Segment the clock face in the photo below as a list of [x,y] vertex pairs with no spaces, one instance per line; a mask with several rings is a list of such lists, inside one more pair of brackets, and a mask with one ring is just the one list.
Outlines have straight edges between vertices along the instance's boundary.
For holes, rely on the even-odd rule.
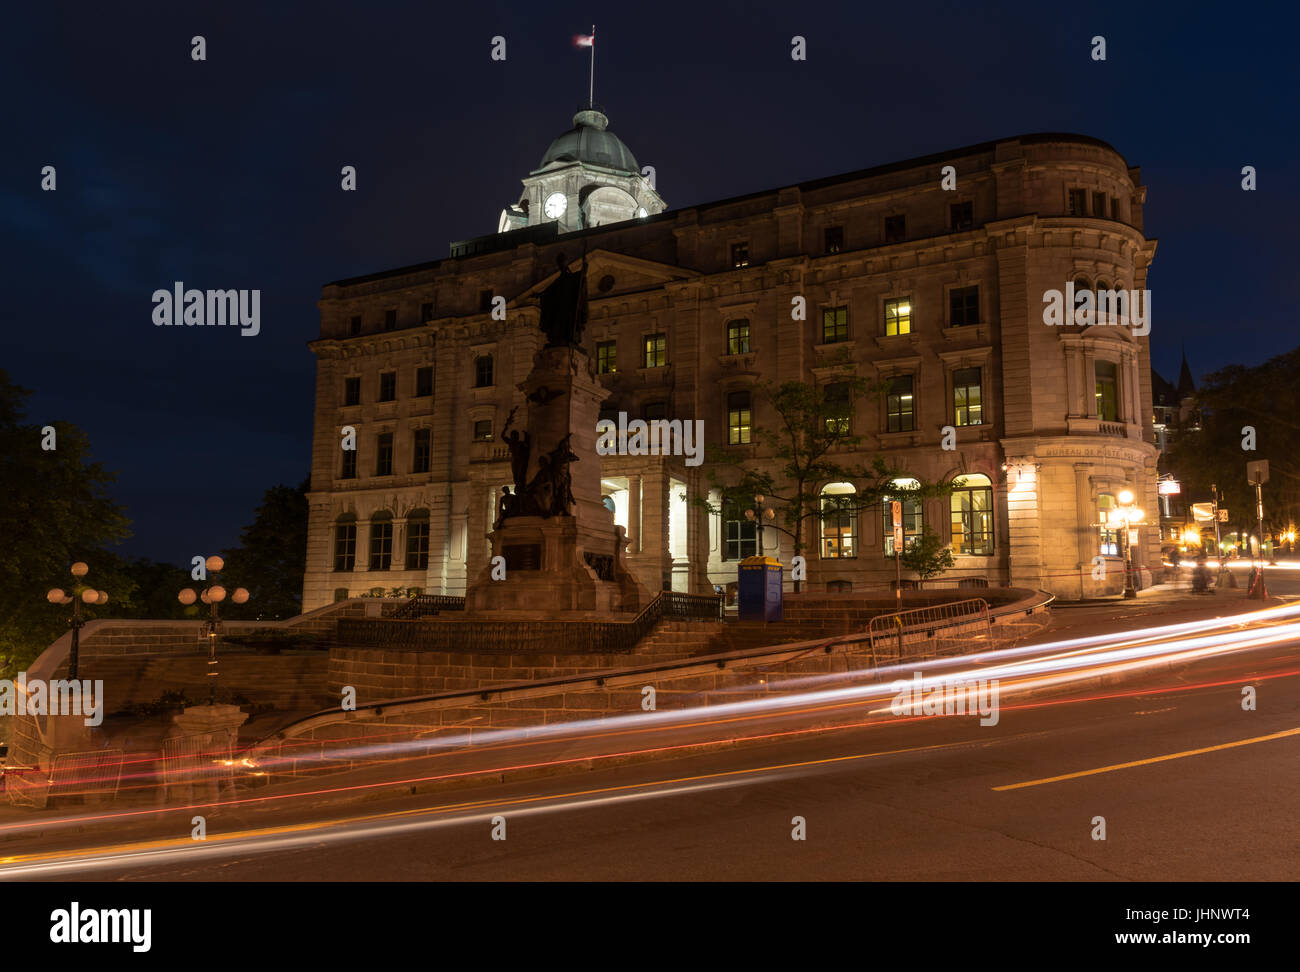
[[648,215],[646,209],[643,207],[637,209],[637,214],[636,214],[638,218],[644,218]]
[[563,193],[557,192],[552,194],[545,200],[544,209],[545,214],[548,218],[557,219],[564,214],[567,204],[567,199]]

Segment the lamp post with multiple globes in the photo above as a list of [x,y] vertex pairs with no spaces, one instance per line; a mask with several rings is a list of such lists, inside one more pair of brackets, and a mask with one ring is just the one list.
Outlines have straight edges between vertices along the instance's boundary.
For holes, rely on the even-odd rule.
[[760,494],[754,497],[754,506],[744,510],[746,519],[756,523],[757,543],[757,552],[759,556],[764,556],[763,543],[763,531],[764,525],[763,520],[772,521],[775,517],[775,510],[771,507],[764,506],[767,497]]
[[1134,493],[1127,489],[1118,493],[1117,506],[1109,511],[1108,518],[1110,525],[1120,531],[1123,537],[1125,573],[1124,598],[1129,599],[1136,598],[1137,593],[1133,577],[1132,548],[1132,534],[1138,529],[1138,525],[1144,518],[1144,512],[1134,505]]
[[[219,604],[228,597],[227,589],[216,582],[198,592],[191,588],[186,588],[179,592],[178,599],[185,606],[193,605],[197,600],[210,606],[209,616],[205,622],[205,629],[209,647],[208,672],[209,680],[209,706],[215,706],[215,685],[217,674],[217,645],[221,630],[221,624],[219,616]],[[218,574],[224,567],[224,562],[221,557],[214,555],[207,558],[205,562],[206,571],[210,574]],[[249,598],[249,592],[241,587],[229,593],[231,601],[236,604],[246,603]]]
[[[77,679],[79,659],[79,630],[86,623],[81,613],[81,605],[102,605],[107,603],[108,597],[106,592],[96,590],[78,582],[70,594],[57,587],[47,592],[47,600],[54,605],[73,605],[73,614],[69,621],[72,633],[68,675],[69,679]],[[83,562],[77,562],[71,565],[70,572],[79,582],[88,573],[88,565]]]

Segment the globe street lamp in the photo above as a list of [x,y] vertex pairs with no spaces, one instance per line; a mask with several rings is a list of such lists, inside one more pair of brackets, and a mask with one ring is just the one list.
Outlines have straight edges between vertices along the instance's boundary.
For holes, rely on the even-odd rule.
[[1137,593],[1133,577],[1132,550],[1132,533],[1136,533],[1137,525],[1145,518],[1142,510],[1134,506],[1134,493],[1127,489],[1119,492],[1117,506],[1109,511],[1108,518],[1110,525],[1120,531],[1123,537],[1125,572],[1125,584],[1122,596],[1127,599],[1136,598]]
[[[86,623],[81,613],[81,605],[102,605],[107,603],[108,597],[106,592],[96,590],[78,583],[70,594],[59,588],[50,589],[46,594],[48,603],[59,605],[73,604],[73,615],[69,620],[72,634],[68,675],[69,679],[77,679],[79,659],[79,630]],[[75,562],[70,569],[70,573],[79,580],[88,574],[88,565],[83,562]]]
[[[215,706],[215,682],[217,675],[217,643],[222,629],[217,606],[228,597],[227,589],[218,583],[214,583],[197,593],[193,588],[186,588],[178,593],[178,600],[185,606],[193,605],[197,599],[210,606],[209,616],[205,623],[205,629],[209,647],[208,673],[209,679],[209,706]],[[221,557],[214,555],[206,558],[205,565],[208,574],[218,574],[224,567],[224,562]],[[234,604],[245,604],[249,598],[249,592],[241,586],[228,594]]]
[[744,510],[746,519],[752,522],[756,522],[757,544],[757,552],[759,556],[763,556],[763,520],[772,521],[775,517],[775,510],[770,507],[765,507],[766,497],[761,494],[754,496],[754,506]]

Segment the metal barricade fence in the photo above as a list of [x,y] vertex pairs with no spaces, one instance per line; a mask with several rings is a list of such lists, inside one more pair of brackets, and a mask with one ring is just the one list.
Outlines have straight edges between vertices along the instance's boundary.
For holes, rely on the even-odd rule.
[[175,793],[187,799],[192,788],[206,785],[218,794],[224,789],[234,789],[233,749],[229,733],[221,732],[171,736],[163,740],[163,757],[160,773],[168,798]]
[[76,797],[88,802],[99,800],[114,800],[119,788],[124,760],[123,749],[105,749],[78,753],[64,753],[55,755],[50,769],[48,797],[49,801]]
[[965,654],[994,647],[994,639],[988,603],[981,597],[876,616],[871,620],[867,632],[874,665],[895,663],[906,660],[931,658],[951,654]]

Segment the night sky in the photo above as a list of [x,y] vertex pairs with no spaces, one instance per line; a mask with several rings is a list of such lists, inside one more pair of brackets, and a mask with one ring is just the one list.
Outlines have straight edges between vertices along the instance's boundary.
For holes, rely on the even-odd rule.
[[[586,96],[588,56],[570,38],[597,23],[596,98],[642,165],[653,165],[670,209],[1038,130],[1076,132],[1107,140],[1144,173],[1146,234],[1160,239],[1152,274],[1154,366],[1175,380],[1183,344],[1196,377],[1228,362],[1256,363],[1299,344],[1294,295],[1300,210],[1294,9],[1228,4],[1212,14],[1173,4],[1012,5],[746,3],[716,4],[343,4],[319,0],[292,10],[279,3],[9,4],[0,16],[5,113],[0,169],[4,299],[0,304],[0,365],[33,394],[30,421],[69,420],[89,430],[95,457],[120,474],[115,492],[135,524],[124,552],[182,562],[233,544],[267,486],[301,481],[308,472],[315,369],[306,343],[317,335],[320,287],[331,280],[446,257],[449,241],[495,232],[498,214]],[[191,287],[261,289],[262,334],[243,338],[235,328],[155,328],[150,295],[179,279]],[[340,191],[341,165],[357,165],[359,192]],[[1259,191],[1242,192],[1240,168],[1257,166]],[[790,60],[790,37],[807,37],[808,61]],[[57,166],[57,192],[40,191],[40,169]],[[191,61],[191,36],[207,38],[207,62]],[[1092,35],[1106,36],[1107,61],[1090,60]],[[492,36],[507,38],[507,61],[489,59]]]

